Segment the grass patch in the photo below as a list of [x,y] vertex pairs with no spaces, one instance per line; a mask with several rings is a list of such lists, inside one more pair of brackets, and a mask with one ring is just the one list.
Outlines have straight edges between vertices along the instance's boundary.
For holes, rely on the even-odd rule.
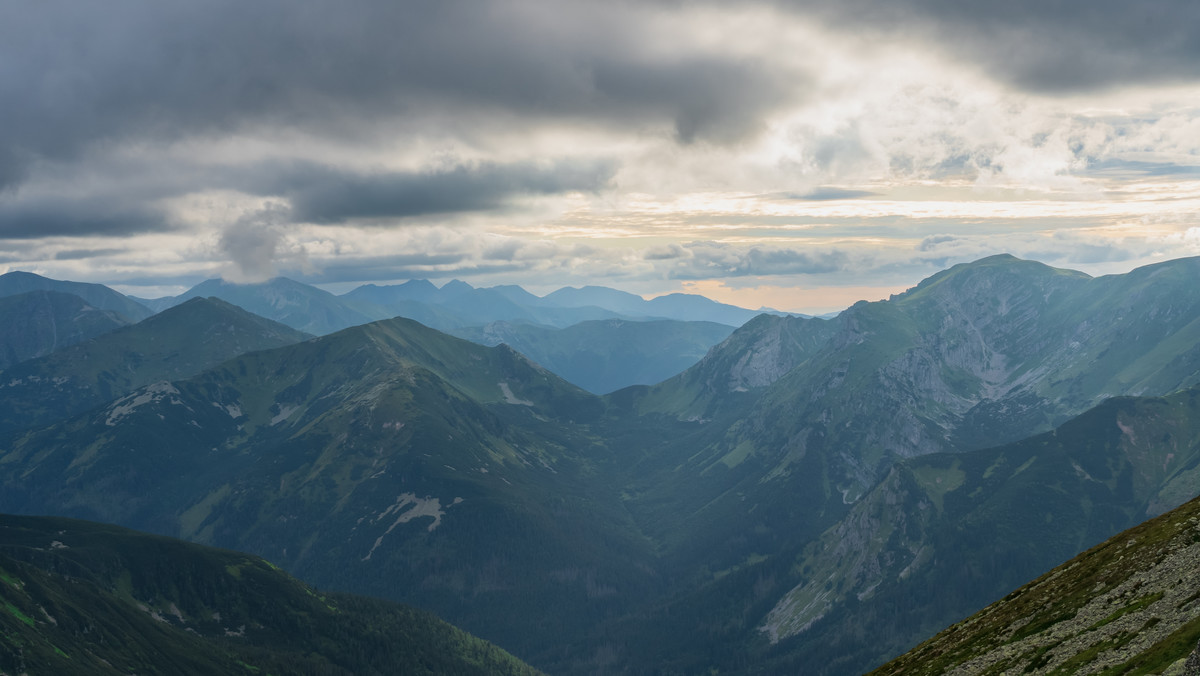
[[35,626],[34,620],[25,614],[13,605],[5,601],[4,606],[9,612],[22,622],[31,627]]
[[1054,625],[1074,618],[1078,611],[1073,611],[1046,618],[1034,620],[1016,632],[1007,644],[1015,643],[1028,637],[1042,632]]
[[1186,657],[1195,649],[1200,638],[1200,617],[1196,617],[1134,658],[1123,664],[1104,671],[1100,676],[1141,676],[1147,674],[1158,673],[1180,659]]
[[1093,631],[1110,623],[1129,613],[1141,611],[1159,600],[1164,596],[1165,592],[1161,591],[1141,597],[1129,605],[1116,611],[1104,619],[1090,626],[1086,631]]

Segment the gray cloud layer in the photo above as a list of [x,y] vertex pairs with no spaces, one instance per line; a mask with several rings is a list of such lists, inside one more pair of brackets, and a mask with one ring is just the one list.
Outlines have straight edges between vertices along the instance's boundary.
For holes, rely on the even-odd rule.
[[328,0],[203,1],[184,3],[150,3],[122,0],[100,3],[50,0],[7,7],[0,28],[0,100],[21,103],[0,108],[0,187],[16,185],[36,159],[71,159],[98,143],[136,139],[175,140],[193,135],[222,134],[263,125],[298,128],[323,135],[354,134],[373,123],[436,125],[452,123],[467,112],[478,118],[509,115],[576,119],[610,125],[670,126],[681,140],[737,138],[754,130],[764,111],[791,96],[793,86],[782,87],[782,75],[768,64],[686,49],[663,54],[641,33],[632,11],[609,11],[586,3],[440,2],[367,0],[350,4]]
[[1190,0],[929,0],[778,0],[776,4],[799,14],[821,16],[848,30],[867,28],[918,39],[980,64],[994,77],[1034,91],[1054,93],[1079,91],[1118,85],[1170,81],[1195,81],[1200,74],[1196,64],[1200,56],[1200,4]]
[[263,187],[270,193],[290,196],[296,222],[341,223],[351,219],[396,218],[495,209],[503,206],[509,199],[525,195],[547,195],[575,191],[597,191],[609,183],[615,171],[616,163],[604,161],[560,160],[542,165],[531,163],[464,165],[425,172],[388,172],[368,173],[344,171],[321,166],[298,166],[275,172]]

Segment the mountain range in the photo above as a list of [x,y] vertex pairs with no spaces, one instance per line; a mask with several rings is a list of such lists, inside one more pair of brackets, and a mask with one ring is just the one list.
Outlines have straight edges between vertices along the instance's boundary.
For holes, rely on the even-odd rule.
[[158,312],[194,297],[217,297],[255,313],[309,333],[323,335],[376,320],[404,316],[445,332],[497,322],[525,323],[560,329],[586,321],[610,319],[640,320],[667,319],[718,323],[737,328],[761,312],[716,302],[702,296],[676,293],[648,300],[636,295],[604,287],[564,288],[541,298],[517,286],[478,288],[456,279],[439,288],[426,280],[413,280],[399,285],[363,285],[340,296],[282,277],[260,283],[236,284],[214,279],[201,283],[179,296],[140,301]]
[[[109,522],[264,556],[309,583],[417,604],[553,673],[862,673],[1084,549],[1200,493],[1200,294],[1195,285],[1200,259],[1182,259],[1099,278],[1006,256],[953,267],[886,301],[856,304],[831,320],[763,314],[738,327],[679,375],[598,396],[565,381],[544,365],[569,329],[501,323],[474,339],[524,341],[544,356],[533,361],[509,344],[479,345],[397,317],[309,339],[268,322],[245,322],[246,338],[225,350],[219,332],[206,337],[214,355],[175,373],[149,347],[185,317],[128,326],[130,350],[89,348],[96,357],[62,351],[9,368],[0,377],[38,363],[42,382],[77,378],[95,393],[98,377],[72,374],[91,360],[113,374],[144,362],[144,374],[69,407],[55,402],[68,388],[33,389],[10,400],[26,401],[28,426],[11,421],[0,455],[0,511],[60,515]],[[196,300],[172,311],[231,313],[228,305]],[[638,330],[657,331],[682,339],[686,327],[640,320]],[[518,287],[494,287],[492,296],[523,299]],[[410,282],[413,300],[443,291]],[[606,291],[578,290],[564,295],[603,300]],[[624,326],[604,319],[587,332]]]

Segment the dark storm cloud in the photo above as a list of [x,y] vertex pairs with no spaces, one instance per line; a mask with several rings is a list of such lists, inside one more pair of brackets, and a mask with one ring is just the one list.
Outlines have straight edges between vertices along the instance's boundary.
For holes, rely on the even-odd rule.
[[127,252],[123,249],[105,248],[103,249],[84,249],[62,250],[57,252],[53,255],[54,260],[85,260],[90,258],[110,256]]
[[1200,73],[1200,3],[1190,0],[1004,0],[780,0],[774,3],[801,14],[819,16],[849,30],[874,29],[927,42],[982,65],[992,76],[1034,91],[1057,93],[1103,88],[1113,85],[1196,80]]
[[110,197],[75,199],[49,199],[7,200],[0,194],[0,240],[34,239],[43,237],[100,235],[119,236],[143,232],[169,230],[174,227],[167,215],[159,209],[137,203],[126,204],[119,197]]
[[689,49],[660,50],[639,24],[636,5],[571,3],[364,0],[347,4],[330,0],[202,0],[184,3],[169,2],[49,0],[7,5],[0,20],[0,166],[0,187],[16,185],[38,159],[73,159],[98,143],[131,140],[158,142],[208,134],[218,135],[263,126],[297,128],[323,136],[354,135],[373,125],[419,128],[423,125],[473,126],[482,118],[496,125],[507,119],[565,118],[611,126],[672,129],[681,141],[737,139],[758,129],[764,112],[785,101],[796,88],[794,79],[763,63]]
[[[74,195],[26,197],[19,192],[0,193],[0,239],[30,239],[47,236],[117,236],[174,230],[177,226],[157,204],[168,199],[207,189],[239,191],[267,198],[281,198],[289,202],[270,207],[271,223],[242,223],[229,226],[237,233],[220,249],[230,255],[247,256],[248,269],[254,268],[253,260],[270,260],[268,253],[281,236],[280,228],[291,222],[341,224],[353,220],[367,222],[500,209],[522,196],[542,196],[578,191],[593,192],[606,188],[618,168],[615,160],[570,158],[543,162],[484,163],[452,165],[424,171],[360,171],[310,162],[267,162],[211,166],[175,163],[166,169],[157,164],[88,165],[79,172],[61,171],[55,181],[72,187]],[[124,174],[134,185],[114,188],[93,181],[88,174],[108,172]],[[260,234],[255,242],[237,240],[250,230]]]
[[528,195],[547,195],[578,191],[596,191],[608,185],[617,167],[612,161],[561,160],[544,164],[528,162],[462,165],[425,172],[393,172],[361,173],[314,165],[298,166],[273,172],[263,187],[290,198],[294,222],[341,223],[351,219],[397,218],[488,210],[502,207],[513,198]]

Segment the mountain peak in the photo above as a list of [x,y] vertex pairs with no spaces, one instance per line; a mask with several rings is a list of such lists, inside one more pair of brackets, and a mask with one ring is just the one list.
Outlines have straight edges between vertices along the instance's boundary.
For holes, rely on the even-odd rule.
[[997,285],[1015,284],[1039,287],[1048,292],[1052,287],[1071,285],[1091,279],[1089,275],[1078,271],[1056,268],[1037,261],[1021,259],[1006,253],[955,265],[923,280],[916,286],[893,298],[897,302],[909,302],[918,301],[931,295],[950,293],[961,298],[966,295],[979,293],[994,294]]
[[444,285],[441,289],[441,293],[457,293],[468,292],[474,290],[474,287],[468,283],[457,279],[454,279]]

